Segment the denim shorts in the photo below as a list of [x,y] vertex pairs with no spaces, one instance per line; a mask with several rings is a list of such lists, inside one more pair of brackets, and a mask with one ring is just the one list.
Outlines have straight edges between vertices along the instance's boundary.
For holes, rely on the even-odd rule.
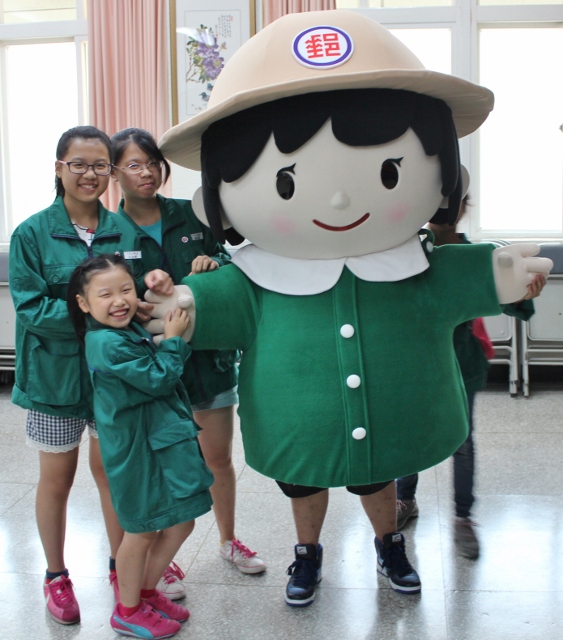
[[27,443],[30,447],[47,452],[65,452],[77,448],[80,444],[86,426],[90,436],[98,438],[95,422],[91,420],[47,415],[31,409],[28,412],[26,424]]
[[239,400],[237,390],[237,385],[231,389],[220,393],[207,401],[192,405],[193,412],[196,412],[227,407],[237,404]]

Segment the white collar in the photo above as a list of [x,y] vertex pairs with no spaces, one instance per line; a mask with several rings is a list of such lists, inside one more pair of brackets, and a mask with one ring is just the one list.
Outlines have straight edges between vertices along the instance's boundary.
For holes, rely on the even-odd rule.
[[[335,259],[302,259],[279,256],[265,251],[251,244],[236,251],[232,260],[245,274],[254,283],[270,291],[290,295],[314,295],[331,289],[338,281],[345,266],[359,279],[374,282],[387,282],[403,280],[420,273],[430,267],[419,237],[417,234],[401,245],[384,251],[356,257],[347,257]],[[427,242],[427,250],[431,251],[433,247]]]

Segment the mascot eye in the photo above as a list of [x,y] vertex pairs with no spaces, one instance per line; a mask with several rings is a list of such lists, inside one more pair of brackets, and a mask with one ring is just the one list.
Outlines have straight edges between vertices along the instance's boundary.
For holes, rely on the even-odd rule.
[[295,183],[291,174],[294,174],[294,170],[295,164],[290,167],[285,167],[279,170],[276,177],[276,186],[278,193],[282,199],[287,200],[291,199],[293,197],[295,190]]
[[384,187],[390,190],[395,188],[397,186],[399,179],[399,170],[400,164],[403,158],[397,159],[387,159],[382,165],[380,174],[382,183]]

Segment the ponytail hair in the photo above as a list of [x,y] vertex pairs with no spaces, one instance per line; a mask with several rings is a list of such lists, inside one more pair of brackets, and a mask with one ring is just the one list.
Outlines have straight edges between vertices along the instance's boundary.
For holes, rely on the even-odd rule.
[[84,346],[84,340],[86,332],[86,318],[88,314],[81,310],[78,304],[77,297],[79,295],[84,297],[86,287],[93,275],[100,272],[105,271],[114,267],[120,267],[134,279],[130,266],[120,254],[104,254],[88,258],[81,263],[74,271],[70,279],[67,290],[66,299],[69,316],[80,344]]

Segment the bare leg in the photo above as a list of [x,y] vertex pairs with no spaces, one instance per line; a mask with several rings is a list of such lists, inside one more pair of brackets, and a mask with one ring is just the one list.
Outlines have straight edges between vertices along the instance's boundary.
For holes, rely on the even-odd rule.
[[122,605],[126,607],[136,607],[140,601],[140,596],[149,550],[156,538],[157,532],[138,533],[134,534],[125,532],[120,546],[117,552],[116,562],[120,591],[120,600]]
[[102,462],[99,441],[94,437],[89,437],[89,458],[90,468],[97,485],[100,496],[102,510],[106,529],[109,541],[111,558],[115,558],[123,538],[124,532],[119,523],[112,502],[107,478]]
[[396,489],[395,482],[391,482],[385,489],[374,494],[360,497],[362,505],[371,523],[377,538],[382,541],[385,534],[396,532]]
[[142,589],[155,589],[158,582],[164,571],[169,565],[182,545],[194,529],[195,521],[190,521],[181,523],[166,529],[158,531],[148,551],[142,585]]
[[323,524],[328,506],[329,494],[328,489],[310,496],[301,498],[292,498],[291,500],[295,525],[297,534],[298,543],[303,544],[313,544],[318,545]]
[[66,567],[64,557],[64,549],[66,526],[66,517],[68,498],[73,482],[77,466],[79,449],[77,447],[70,451],[58,453],[39,451],[40,475],[36,497],[36,516],[39,533],[47,561],[47,569],[51,572],[62,572]]
[[232,460],[233,423],[233,406],[196,412],[194,416],[197,423],[203,430],[199,433],[199,441],[206,462],[215,477],[214,483],[210,489],[213,500],[213,507],[220,536],[220,543],[224,544],[225,540],[231,540],[235,537],[236,475]]

